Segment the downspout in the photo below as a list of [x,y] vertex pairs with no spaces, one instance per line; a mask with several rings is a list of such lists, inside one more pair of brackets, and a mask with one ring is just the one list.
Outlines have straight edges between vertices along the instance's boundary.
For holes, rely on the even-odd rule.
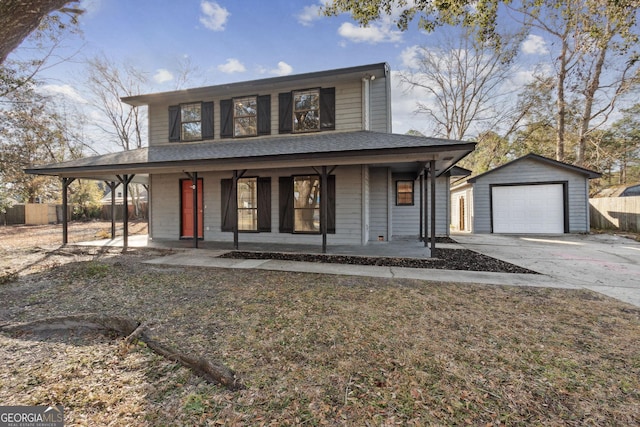
[[375,80],[374,76],[367,75],[362,78],[362,130],[370,131],[370,92],[371,80]]

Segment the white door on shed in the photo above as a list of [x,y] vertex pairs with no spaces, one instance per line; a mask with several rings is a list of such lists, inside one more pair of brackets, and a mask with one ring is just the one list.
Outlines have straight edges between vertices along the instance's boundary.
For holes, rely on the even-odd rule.
[[492,207],[493,233],[540,234],[549,234],[564,233],[564,193],[562,184],[542,184],[534,185],[492,186]]

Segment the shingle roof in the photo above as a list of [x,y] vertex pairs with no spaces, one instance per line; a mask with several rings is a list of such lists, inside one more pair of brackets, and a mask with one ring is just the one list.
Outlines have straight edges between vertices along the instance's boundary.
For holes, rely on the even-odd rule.
[[527,159],[533,160],[553,166],[569,170],[576,173],[584,175],[590,179],[598,178],[602,175],[598,172],[562,162],[532,153],[526,155],[488,171],[470,178],[466,182],[474,183],[479,178],[511,165]]
[[[147,166],[151,169],[155,166],[197,161],[267,160],[272,157],[281,160],[288,158],[329,155],[333,156],[385,154],[416,151],[425,152],[438,152],[450,150],[463,150],[465,155],[473,150],[475,143],[451,140],[367,131],[353,132],[323,132],[310,134],[209,142],[167,144],[85,158],[27,169],[27,173],[55,174],[75,170],[98,170],[107,167],[119,167],[123,169],[133,166]],[[407,161],[417,160],[408,157]]]

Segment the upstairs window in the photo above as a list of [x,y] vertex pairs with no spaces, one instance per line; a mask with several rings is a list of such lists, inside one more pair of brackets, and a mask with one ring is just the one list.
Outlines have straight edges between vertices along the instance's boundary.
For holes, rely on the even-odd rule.
[[202,125],[201,121],[202,117],[201,110],[201,103],[193,103],[191,104],[187,104],[181,105],[181,141],[187,141],[200,140],[202,137]]
[[292,91],[279,94],[278,104],[279,114],[278,130],[280,134],[291,133],[299,133],[328,130],[335,130],[335,87],[323,88],[299,90]]
[[305,91],[293,91],[293,132],[307,132],[320,130],[320,99],[319,90],[309,90]]
[[168,130],[170,142],[188,142],[209,139],[213,139],[213,102],[194,102],[185,104],[169,106],[169,128]]
[[234,99],[234,137],[251,136],[257,136],[257,97],[244,97]]
[[230,99],[220,100],[220,136],[223,138],[236,138],[252,136],[267,135],[271,134],[271,99],[270,95],[260,95],[256,96],[246,96]]

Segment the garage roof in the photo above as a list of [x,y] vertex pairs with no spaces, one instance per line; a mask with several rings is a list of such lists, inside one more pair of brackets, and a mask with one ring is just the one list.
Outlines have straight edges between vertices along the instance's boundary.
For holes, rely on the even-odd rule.
[[536,161],[547,164],[551,166],[565,169],[585,176],[589,179],[599,178],[602,174],[591,170],[558,161],[532,153],[530,153],[524,156],[505,164],[486,172],[471,178],[466,181],[473,184],[477,179],[483,177],[506,167],[527,159]]

